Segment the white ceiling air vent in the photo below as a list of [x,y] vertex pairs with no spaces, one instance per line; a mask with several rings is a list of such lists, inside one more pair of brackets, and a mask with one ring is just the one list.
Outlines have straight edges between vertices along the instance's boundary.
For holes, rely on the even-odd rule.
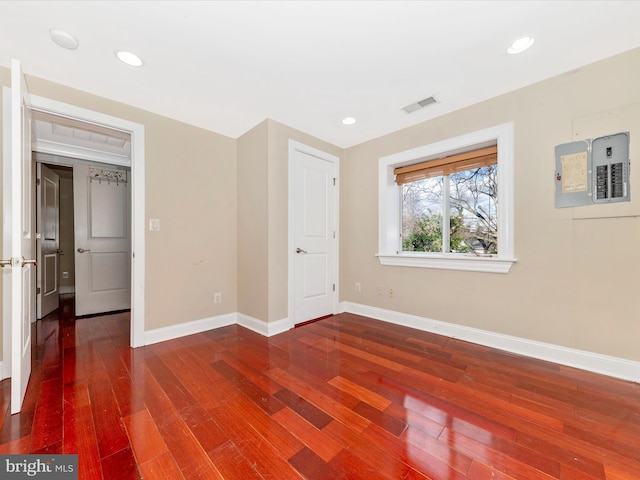
[[426,98],[415,103],[403,107],[403,110],[408,113],[411,113],[425,107],[438,101],[432,96],[427,98]]

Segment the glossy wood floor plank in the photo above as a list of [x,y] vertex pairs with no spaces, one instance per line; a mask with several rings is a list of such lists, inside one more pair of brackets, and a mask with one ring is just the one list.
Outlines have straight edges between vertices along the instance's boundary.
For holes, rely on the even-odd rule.
[[0,382],[0,453],[78,453],[80,479],[221,479],[256,479],[517,480],[640,480],[640,385],[381,322],[350,314],[334,315],[268,339],[235,325],[133,350],[129,348],[129,312],[75,319],[71,299],[66,299],[60,309],[33,326],[33,372],[21,414],[9,415],[10,381]]

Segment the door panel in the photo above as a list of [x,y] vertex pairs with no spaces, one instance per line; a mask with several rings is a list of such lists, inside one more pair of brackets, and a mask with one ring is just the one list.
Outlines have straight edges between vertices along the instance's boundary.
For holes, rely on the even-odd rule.
[[45,296],[49,296],[53,294],[57,294],[58,289],[57,288],[57,253],[49,254],[43,255],[42,261],[44,274],[42,280],[42,294]]
[[126,221],[127,217],[126,212],[126,186],[113,184],[105,182],[90,180],[88,190],[90,210],[90,223],[91,227],[90,232],[91,237],[95,239],[104,238],[125,239],[127,228]]
[[89,256],[90,262],[89,271],[90,269],[91,289],[94,292],[103,292],[128,291],[129,286],[128,267],[128,252],[111,252],[95,253],[91,252]]
[[327,258],[326,254],[307,253],[302,259],[303,264],[302,271],[306,273],[303,277],[303,285],[302,300],[308,300],[319,297],[327,296],[329,293],[328,289],[329,275]]
[[129,309],[131,296],[129,216],[130,190],[126,171],[106,169],[77,164],[74,168],[74,193],[76,292],[76,315],[87,315]]
[[334,237],[335,225],[335,192],[334,179],[336,175],[336,167],[333,162],[296,149],[293,156],[292,177],[293,201],[291,206],[293,217],[293,239],[296,252],[294,257],[293,316],[294,323],[298,323],[334,313],[336,273],[335,269],[336,241]]
[[37,215],[38,247],[37,285],[38,289],[37,298],[37,318],[41,319],[59,307],[58,271],[59,267],[59,196],[59,176],[45,165],[38,162],[37,167],[37,201],[38,211]]

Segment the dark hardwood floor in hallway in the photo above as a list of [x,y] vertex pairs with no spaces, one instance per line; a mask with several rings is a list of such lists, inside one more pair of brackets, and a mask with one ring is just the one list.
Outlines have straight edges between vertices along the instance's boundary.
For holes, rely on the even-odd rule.
[[1,382],[0,453],[78,453],[80,479],[324,479],[573,479],[640,479],[640,385],[348,314],[336,315],[268,339],[236,325],[133,350],[129,348],[129,312],[77,319],[68,299],[61,308],[35,325],[33,371],[22,414],[9,415],[9,380]]

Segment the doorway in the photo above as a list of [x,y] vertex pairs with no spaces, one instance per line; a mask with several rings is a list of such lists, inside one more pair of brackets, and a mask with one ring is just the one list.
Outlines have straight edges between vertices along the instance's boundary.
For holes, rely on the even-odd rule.
[[72,166],[41,162],[43,158],[53,160],[47,156],[34,152],[38,174],[36,185],[38,193],[36,205],[38,230],[37,239],[38,266],[37,271],[37,318],[41,319],[58,308],[60,296],[73,294],[76,317],[131,309],[131,294],[130,255],[131,251],[130,232],[131,204],[130,170],[126,168],[92,163],[70,158],[61,159]]
[[[131,290],[131,322],[130,347],[137,347],[145,345],[144,327],[145,307],[145,131],[144,125],[43,97],[31,95],[31,111],[53,115],[57,121],[51,123],[60,131],[65,129],[67,121],[79,122],[90,127],[103,127],[130,137],[130,149],[127,155],[106,155],[102,152],[70,142],[60,144],[36,134],[33,139],[32,148],[40,155],[46,155],[59,161],[50,162],[69,167],[63,159],[76,158],[111,165],[130,168],[131,201],[130,220],[131,246],[130,262],[131,270],[130,280]],[[2,378],[11,377],[12,365],[11,359],[13,347],[11,340],[11,321],[3,321],[3,349],[4,355]],[[3,102],[3,118],[10,118],[11,102]],[[35,308],[35,288],[33,302]],[[5,320],[10,317],[4,316]]]

